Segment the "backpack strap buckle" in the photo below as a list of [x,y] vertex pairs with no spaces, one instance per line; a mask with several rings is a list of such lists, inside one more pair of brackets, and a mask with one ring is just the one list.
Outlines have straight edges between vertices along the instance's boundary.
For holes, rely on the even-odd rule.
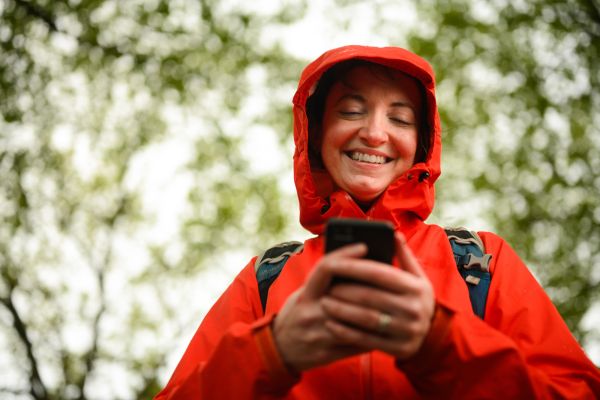
[[272,284],[279,275],[283,267],[289,258],[303,250],[303,245],[301,242],[291,241],[278,244],[268,249],[256,258],[254,267],[257,281],[262,308],[264,313],[266,307],[266,303],[269,289]]
[[288,241],[276,245],[266,250],[260,255],[256,259],[254,267],[257,274],[262,265],[267,264],[276,264],[288,258],[294,254],[301,252],[303,248],[303,244],[301,242],[293,241]]
[[490,254],[483,254],[483,256],[478,256],[472,253],[467,254],[467,261],[462,267],[468,270],[474,269],[486,272],[489,272],[489,264],[492,257]]
[[476,232],[470,231],[465,228],[446,228],[445,231],[451,246],[456,266],[460,275],[467,284],[472,308],[474,313],[482,319],[484,318],[488,292],[489,290],[491,277],[489,264],[492,257],[490,254],[486,254],[483,242]]

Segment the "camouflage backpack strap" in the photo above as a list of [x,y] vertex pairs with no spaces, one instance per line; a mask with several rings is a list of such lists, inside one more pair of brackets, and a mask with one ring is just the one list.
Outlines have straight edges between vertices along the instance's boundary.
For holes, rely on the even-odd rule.
[[279,275],[283,267],[291,255],[301,252],[303,248],[303,243],[295,241],[291,241],[278,244],[268,249],[256,258],[255,265],[255,270],[263,312],[265,311],[269,288]]
[[485,309],[489,288],[491,281],[491,275],[489,269],[489,264],[492,257],[490,254],[486,254],[482,240],[476,232],[470,231],[465,228],[445,228],[453,253],[456,265],[461,275],[466,282],[473,311],[477,315],[482,319],[484,318]]

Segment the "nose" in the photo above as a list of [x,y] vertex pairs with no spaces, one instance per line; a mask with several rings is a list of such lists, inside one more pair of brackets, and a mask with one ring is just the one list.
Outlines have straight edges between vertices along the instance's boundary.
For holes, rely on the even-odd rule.
[[385,129],[384,120],[381,116],[373,115],[365,120],[365,124],[362,128],[359,133],[359,138],[367,145],[373,147],[377,147],[381,145],[387,141],[387,134]]

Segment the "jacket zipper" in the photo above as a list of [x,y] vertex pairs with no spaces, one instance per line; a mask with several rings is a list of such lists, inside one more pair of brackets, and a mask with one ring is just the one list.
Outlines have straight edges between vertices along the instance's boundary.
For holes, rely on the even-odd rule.
[[362,398],[366,400],[370,400],[373,398],[372,381],[372,352],[361,354],[360,359],[360,364],[362,387]]

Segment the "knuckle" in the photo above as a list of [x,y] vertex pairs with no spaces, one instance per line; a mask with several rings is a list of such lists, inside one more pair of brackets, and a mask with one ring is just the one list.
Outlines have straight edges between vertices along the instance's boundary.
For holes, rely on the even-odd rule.
[[301,339],[304,344],[309,346],[313,346],[321,341],[321,339],[320,335],[316,332],[310,330],[305,333],[305,334],[301,336]]
[[361,333],[358,331],[350,331],[349,329],[347,339],[349,343],[355,344],[357,343],[361,343],[365,341],[365,337],[366,335]]
[[336,298],[341,299],[345,299],[349,297],[350,296],[348,292],[349,292],[347,285],[342,282],[340,282],[336,284],[330,289],[329,294]]
[[408,324],[407,327],[407,332],[411,338],[417,337],[422,335],[423,331],[423,327],[421,323],[419,321],[415,321],[413,322]]
[[398,358],[403,359],[404,359],[408,358],[416,353],[417,347],[416,342],[414,341],[405,341],[407,342],[402,342],[398,347]]
[[352,294],[352,298],[360,304],[369,305],[372,303],[373,297],[372,295],[367,288],[360,286],[356,285],[358,286],[354,289]]
[[360,332],[352,329],[342,324],[338,324],[335,330],[335,335],[337,339],[345,343],[352,344],[360,342],[361,338]]
[[335,299],[338,301],[334,301],[328,302],[326,310],[326,314],[329,316],[337,316],[341,315],[345,313],[345,309],[344,305],[340,303],[340,300]]
[[365,324],[370,327],[373,331],[375,331],[379,330],[380,317],[379,313],[369,313],[371,314],[367,317],[369,318],[365,318]]
[[319,324],[322,320],[322,316],[308,309],[302,309],[298,311],[298,318],[300,325],[306,328]]
[[407,302],[404,306],[404,308],[405,312],[409,319],[414,320],[419,318],[421,314],[421,308],[420,304],[416,301],[410,301],[412,302]]

